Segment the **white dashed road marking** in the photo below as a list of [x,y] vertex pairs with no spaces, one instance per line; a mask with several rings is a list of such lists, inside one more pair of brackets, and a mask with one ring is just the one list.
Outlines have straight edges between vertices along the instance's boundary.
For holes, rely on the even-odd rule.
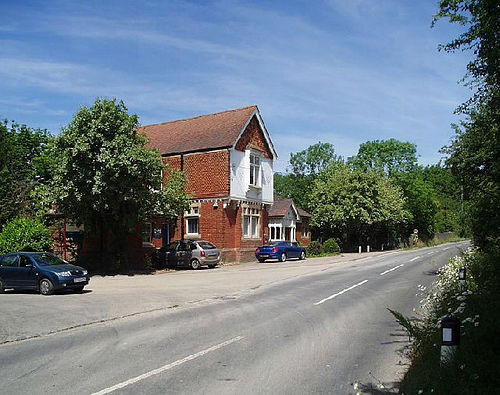
[[422,257],[420,256],[418,256],[413,258],[408,262],[412,262]]
[[148,378],[173,368],[182,364],[189,361],[193,360],[197,358],[241,340],[245,337],[239,336],[201,351],[163,366],[159,368],[130,379],[123,382],[97,392],[91,395],[102,395],[110,393],[114,391]]
[[401,264],[395,267],[385,271],[379,274],[381,275],[385,275],[385,274],[393,271],[405,265],[403,264]]
[[361,285],[365,284],[368,280],[363,280],[363,281],[343,290],[324,299],[318,302],[314,303],[314,305],[319,305],[340,295]]

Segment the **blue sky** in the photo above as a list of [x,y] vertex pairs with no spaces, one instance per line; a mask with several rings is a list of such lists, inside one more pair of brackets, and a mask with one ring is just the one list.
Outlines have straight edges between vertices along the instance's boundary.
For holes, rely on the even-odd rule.
[[441,157],[438,151],[453,135],[450,123],[460,120],[452,111],[472,93],[458,82],[465,73],[467,53],[448,54],[437,51],[437,46],[458,35],[460,29],[443,20],[434,29],[430,28],[432,16],[437,10],[437,0],[404,1],[399,0],[235,1],[101,1],[20,1],[0,0],[0,117],[57,132],[70,121],[81,106],[91,106],[96,97],[118,98],[123,100],[131,113],[137,114],[142,125],[179,119],[257,104],[279,155],[275,170],[285,171],[291,152],[298,152],[319,141],[333,144],[337,153],[345,157],[355,155],[361,142],[392,138],[415,143],[423,165],[436,163]]

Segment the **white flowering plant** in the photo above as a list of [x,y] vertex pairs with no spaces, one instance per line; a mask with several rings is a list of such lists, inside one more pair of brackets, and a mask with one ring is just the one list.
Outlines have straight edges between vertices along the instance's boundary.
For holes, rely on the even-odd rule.
[[[500,387],[500,376],[495,371],[500,364],[500,339],[497,334],[500,323],[500,293],[497,285],[500,278],[500,252],[486,254],[469,247],[461,256],[452,259],[438,271],[438,278],[431,288],[418,285],[418,293],[423,295],[417,320],[405,317],[396,312],[392,312],[398,322],[405,327],[413,341],[410,353],[411,365],[401,384],[401,393],[433,393],[495,393]],[[441,320],[450,315],[461,321],[461,335],[460,344],[450,365],[440,365],[441,331]],[[459,283],[459,270],[464,267],[466,271],[465,285]]]

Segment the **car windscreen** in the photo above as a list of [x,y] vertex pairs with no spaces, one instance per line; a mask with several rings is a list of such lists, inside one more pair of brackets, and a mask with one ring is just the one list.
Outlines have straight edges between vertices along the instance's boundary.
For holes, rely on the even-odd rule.
[[208,242],[202,241],[204,242],[198,242],[198,245],[203,249],[216,249],[216,246]]
[[270,243],[267,245],[273,247],[276,246],[281,245],[284,243],[281,241],[275,241]]
[[67,262],[53,254],[49,253],[41,253],[39,254],[35,254],[31,255],[32,257],[39,265],[44,266],[62,265],[67,264]]

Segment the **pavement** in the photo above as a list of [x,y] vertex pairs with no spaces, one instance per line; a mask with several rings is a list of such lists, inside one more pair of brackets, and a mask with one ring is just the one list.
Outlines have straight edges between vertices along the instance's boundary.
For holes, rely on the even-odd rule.
[[204,303],[213,303],[233,298],[301,276],[311,275],[325,270],[332,265],[360,261],[381,255],[398,253],[396,251],[343,254],[331,257],[309,258],[303,261],[291,260],[284,263],[270,262],[261,263],[252,262],[235,265],[224,265],[213,269],[165,271],[150,275],[139,275],[93,276],[82,294],[69,293],[60,293],[50,296],[42,296],[35,292],[7,291],[0,296],[0,309],[2,317],[0,325],[0,344],[19,341],[53,334],[77,328],[164,310],[187,308]]

